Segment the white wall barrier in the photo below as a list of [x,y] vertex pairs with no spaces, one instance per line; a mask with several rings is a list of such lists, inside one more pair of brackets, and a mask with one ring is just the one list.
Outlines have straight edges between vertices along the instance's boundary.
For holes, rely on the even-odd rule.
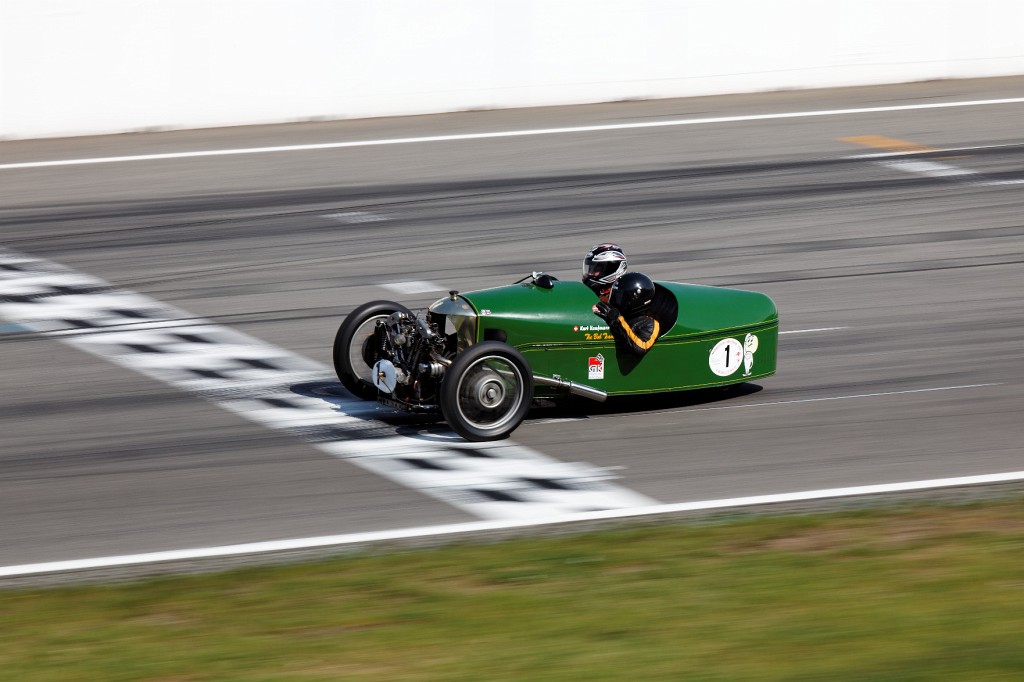
[[1,0],[0,5],[0,139],[377,116],[574,103],[1020,74],[1024,73],[1024,0]]

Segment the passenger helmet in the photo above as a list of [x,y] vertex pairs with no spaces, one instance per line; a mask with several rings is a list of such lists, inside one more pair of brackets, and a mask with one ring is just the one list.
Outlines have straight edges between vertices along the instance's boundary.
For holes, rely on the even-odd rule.
[[653,281],[643,273],[631,272],[621,276],[612,287],[610,295],[609,304],[627,318],[647,311],[652,304],[655,292],[655,286]]
[[602,243],[592,247],[585,257],[583,267],[583,283],[596,291],[608,288],[626,272],[627,266],[626,257],[621,247],[613,243]]

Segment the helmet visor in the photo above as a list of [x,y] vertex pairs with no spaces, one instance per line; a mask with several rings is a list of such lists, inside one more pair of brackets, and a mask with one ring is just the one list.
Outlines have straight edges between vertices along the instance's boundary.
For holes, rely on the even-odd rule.
[[625,258],[619,253],[605,253],[585,256],[582,273],[585,282],[602,283],[609,284],[625,271]]
[[601,262],[595,262],[593,256],[587,256],[584,261],[582,272],[584,278],[596,280],[607,274],[617,266],[617,263]]

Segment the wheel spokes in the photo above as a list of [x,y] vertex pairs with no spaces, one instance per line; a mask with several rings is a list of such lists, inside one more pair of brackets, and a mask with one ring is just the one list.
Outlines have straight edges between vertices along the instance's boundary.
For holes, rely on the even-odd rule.
[[518,368],[506,359],[495,356],[488,356],[479,359],[465,371],[458,386],[459,408],[464,418],[475,427],[483,429],[492,429],[499,428],[513,418],[522,401],[522,386],[523,378]]

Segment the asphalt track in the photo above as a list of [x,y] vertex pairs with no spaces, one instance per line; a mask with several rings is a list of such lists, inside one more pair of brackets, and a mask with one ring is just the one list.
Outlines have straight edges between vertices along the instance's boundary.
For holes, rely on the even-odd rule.
[[[535,269],[575,279],[582,254],[594,242],[614,239],[627,249],[631,267],[659,279],[756,289],[775,298],[783,322],[778,375],[723,399],[716,392],[537,409],[513,436],[515,442],[565,462],[586,462],[614,473],[619,485],[662,504],[1022,470],[1024,222],[1024,103],[898,110],[685,125],[33,168],[1,168],[25,162],[447,135],[1015,98],[1024,96],[1024,79],[1017,78],[341,122],[0,143],[0,247],[48,259],[328,365],[331,339],[344,314],[367,299],[393,298],[413,307],[426,305],[441,293],[398,283],[421,282],[466,291],[510,282]],[[473,515],[135,372],[0,320],[0,566],[467,522]],[[877,157],[900,147],[887,139],[921,146],[917,165],[892,164],[910,157]],[[383,415],[397,430],[418,427]]]

